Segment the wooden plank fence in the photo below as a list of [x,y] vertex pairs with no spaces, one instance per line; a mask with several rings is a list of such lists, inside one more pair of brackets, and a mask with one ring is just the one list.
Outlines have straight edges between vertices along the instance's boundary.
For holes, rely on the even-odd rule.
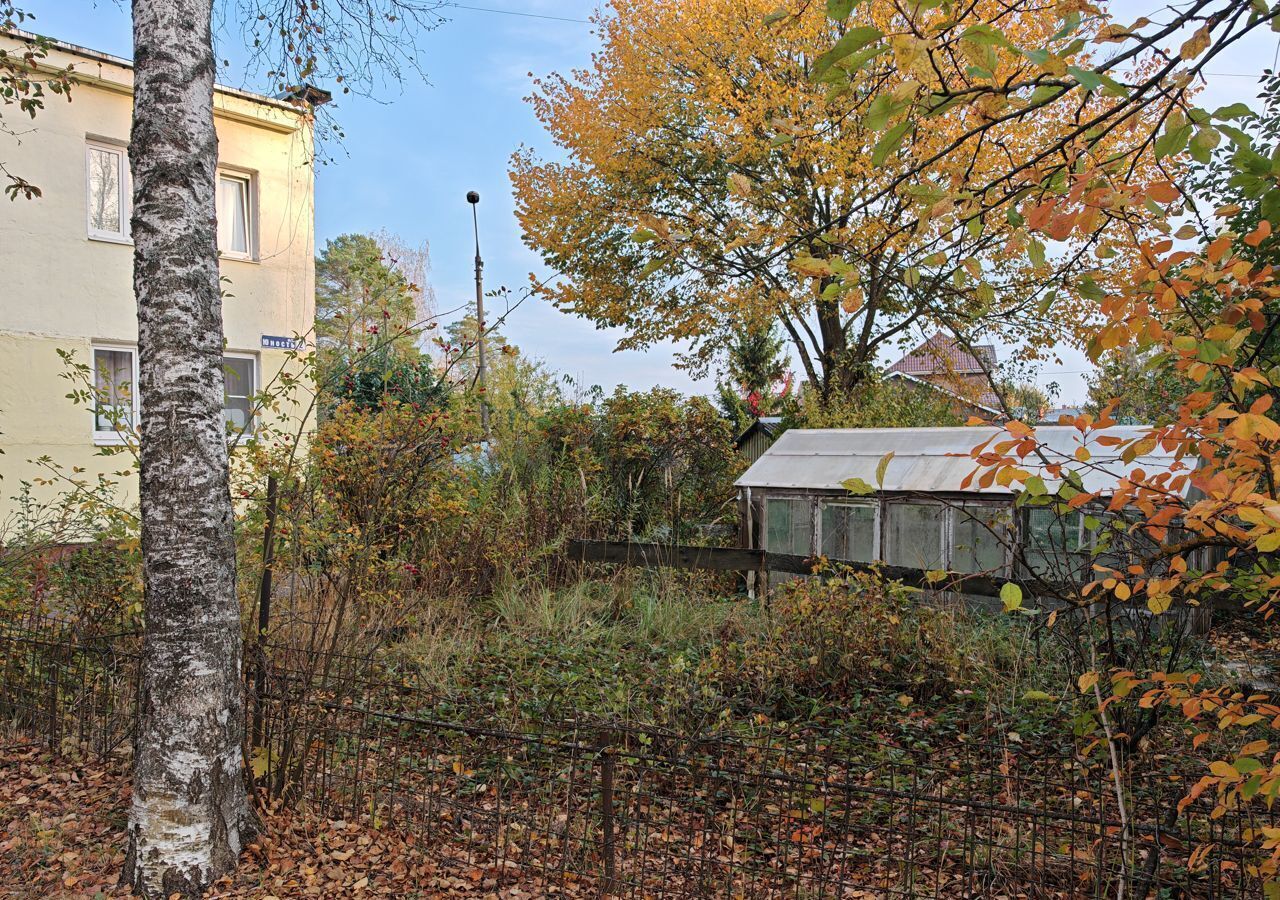
[[[760,549],[704,547],[689,545],[590,540],[571,540],[568,544],[568,558],[585,563],[600,563],[653,568],[661,567],[762,573],[777,572],[812,575],[820,560],[803,556],[768,552]],[[1039,582],[968,573],[933,572],[891,565],[839,562],[840,569],[876,573],[885,578],[922,590],[953,592],[983,597],[998,597],[1005,584],[1015,584],[1029,597],[1051,591],[1054,586]]]

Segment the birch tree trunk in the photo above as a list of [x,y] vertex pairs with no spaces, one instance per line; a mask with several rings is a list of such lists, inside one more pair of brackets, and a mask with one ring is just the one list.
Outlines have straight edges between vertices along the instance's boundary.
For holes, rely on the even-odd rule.
[[242,776],[243,696],[240,675],[241,643],[223,406],[223,340],[215,218],[217,143],[213,120],[212,0],[134,0],[135,87],[130,159],[133,181],[134,282],[139,318],[141,425],[141,500],[146,629],[128,851],[122,881],[145,897],[194,896],[233,866],[255,823]]

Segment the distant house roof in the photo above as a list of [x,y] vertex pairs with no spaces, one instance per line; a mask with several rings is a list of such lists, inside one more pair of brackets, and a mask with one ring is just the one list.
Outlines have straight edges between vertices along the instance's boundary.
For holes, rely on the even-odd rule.
[[988,403],[999,403],[998,398],[992,392],[984,392],[976,398],[967,397],[944,386],[901,371],[889,372],[885,379],[901,380],[916,385],[940,392],[953,398],[960,403],[972,408],[976,412],[982,412],[995,417],[1004,416],[1001,411]]
[[735,444],[735,449],[741,449],[745,442],[758,432],[770,437],[776,434],[780,429],[782,420],[781,416],[766,416],[758,418],[737,437]]
[[1065,416],[1072,419],[1079,418],[1084,412],[1083,408],[1078,406],[1057,406],[1049,409],[1045,411],[1041,420],[1047,424],[1058,424],[1061,417]]
[[983,375],[994,370],[997,360],[995,346],[988,344],[974,346],[972,353],[962,347],[955,338],[938,332],[889,367],[887,371],[913,375]]
[[[975,446],[1004,431],[992,426],[968,427],[861,429],[788,429],[736,482],[737,487],[827,490],[842,490],[844,481],[856,477],[886,492],[1013,494],[1012,489],[995,484],[982,489],[975,478],[967,487],[961,483],[976,466],[970,454]],[[1090,441],[1091,465],[1103,466],[1104,472],[1077,463],[1073,454],[1084,438],[1074,426],[1046,426],[1035,429],[1049,463],[1064,463],[1064,468],[1080,471],[1086,490],[1107,493],[1117,485],[1117,477],[1140,468],[1149,476],[1164,471],[1187,470],[1195,461],[1181,463],[1158,447],[1128,463],[1121,463],[1116,448],[1100,446],[1096,441]],[[1126,440],[1148,434],[1150,429],[1138,427],[1112,427],[1104,433]],[[1021,467],[1041,476],[1051,488],[1059,480],[1046,475],[1043,465],[1027,459]],[[889,452],[894,454],[886,466],[882,483],[878,483],[876,469]]]

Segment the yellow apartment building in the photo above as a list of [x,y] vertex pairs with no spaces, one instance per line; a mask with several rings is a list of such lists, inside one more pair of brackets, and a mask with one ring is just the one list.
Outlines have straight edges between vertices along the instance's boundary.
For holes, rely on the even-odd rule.
[[[125,458],[98,454],[100,447],[126,442],[119,429],[135,425],[143,413],[131,388],[137,377],[137,323],[132,281],[128,147],[134,72],[128,60],[59,42],[43,63],[54,69],[75,66],[71,102],[52,95],[33,121],[21,123],[19,138],[0,140],[0,157],[8,168],[42,189],[40,198],[0,201],[0,450],[0,523],[14,514],[21,484],[43,474],[35,460],[45,456],[69,471],[78,467],[90,478],[125,468]],[[309,343],[314,320],[313,128],[309,108],[238,90],[218,86],[214,100],[219,149],[217,208],[226,346],[226,419],[236,430],[255,428],[254,395],[276,379],[300,335]],[[91,365],[101,403],[94,409],[68,399],[67,367],[59,351],[74,352],[74,361]],[[136,505],[137,482],[124,479],[119,488],[119,503]],[[20,53],[26,40],[22,34],[0,34],[0,46]]]

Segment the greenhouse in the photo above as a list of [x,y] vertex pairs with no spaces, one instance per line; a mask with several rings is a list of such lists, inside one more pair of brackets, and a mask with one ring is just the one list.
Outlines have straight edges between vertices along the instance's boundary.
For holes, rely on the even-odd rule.
[[[1015,578],[1030,576],[1057,581],[1081,572],[1102,556],[1118,561],[1119,541],[1099,551],[1101,510],[1089,509],[1063,514],[1045,506],[1017,506],[1013,489],[995,484],[985,488],[964,481],[975,470],[972,448],[1004,431],[994,427],[788,430],[737,480],[741,546],[778,553],[860,563],[878,562],[925,571],[943,570]],[[1055,463],[1080,473],[1086,490],[1104,494],[1129,472],[1185,471],[1189,465],[1156,448],[1128,463],[1121,462],[1115,449],[1098,445],[1099,431],[1086,437],[1074,426],[1049,426],[1036,429],[1044,458],[1021,466],[1042,477],[1051,492],[1061,480],[1044,471]],[[1126,441],[1149,432],[1144,426],[1107,428],[1106,434]],[[857,478],[875,490],[855,496],[843,484]],[[1076,451],[1084,443],[1092,454],[1088,466],[1076,462]],[[1127,540],[1146,540],[1116,529]]]

